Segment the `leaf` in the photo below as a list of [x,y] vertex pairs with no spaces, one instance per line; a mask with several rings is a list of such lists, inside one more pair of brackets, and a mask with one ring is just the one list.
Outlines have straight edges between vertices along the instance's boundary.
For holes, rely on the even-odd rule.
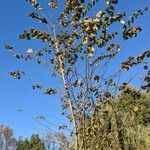
[[44,94],[53,95],[51,94],[56,94],[58,92],[54,89],[51,88],[47,89],[45,92],[44,90]]
[[48,20],[47,22],[46,18],[44,18],[40,17],[37,13],[33,12],[28,14],[30,15],[29,16],[33,18],[38,20],[43,23],[48,24]]
[[125,21],[124,20],[120,20],[121,25],[122,24],[125,24]]
[[37,116],[36,119],[39,120],[46,120],[46,117],[45,117],[41,115],[39,116]]
[[55,53],[56,56],[62,55],[66,53],[63,51],[56,50]]
[[96,15],[97,18],[105,17],[105,13],[101,11],[99,11]]
[[77,80],[73,83],[74,88],[75,87],[79,87],[83,85],[82,81],[81,80],[81,79]]
[[31,86],[33,87],[31,88],[36,89],[42,89],[43,86],[38,84],[36,84]]
[[33,49],[31,48],[29,48],[26,52],[30,54],[33,53]]
[[49,4],[48,2],[49,6],[51,6],[53,8],[57,8],[58,6],[58,1],[56,0],[50,0]]
[[94,79],[96,82],[99,82],[100,78],[100,76],[96,75],[95,74]]
[[10,45],[6,44],[5,47],[5,48],[11,52],[15,49]]
[[21,54],[17,54],[13,56],[18,59],[23,59],[23,55]]
[[21,79],[24,74],[25,76],[25,73],[21,71],[11,71],[13,72],[9,72],[9,75],[15,79]]
[[31,2],[31,5],[37,9],[42,10],[41,6],[39,5],[41,4],[36,1],[38,0],[25,0],[28,1],[30,4]]

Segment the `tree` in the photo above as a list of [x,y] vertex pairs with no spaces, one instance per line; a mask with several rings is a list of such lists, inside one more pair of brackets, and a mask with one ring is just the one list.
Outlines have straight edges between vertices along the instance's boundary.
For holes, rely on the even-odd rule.
[[129,111],[133,113],[134,114],[135,122],[138,124],[142,124],[144,126],[149,126],[150,124],[150,102],[149,100],[150,96],[149,94],[142,91],[139,91],[135,89],[131,88],[131,93],[120,93],[117,98],[116,102],[115,102],[118,108],[118,112],[122,113],[124,114],[129,112]]
[[[52,78],[59,78],[63,83],[61,90],[53,88],[53,84],[48,88],[37,84],[33,85],[33,89],[42,89],[44,94],[51,95],[62,93],[62,89],[65,91],[61,99],[62,107],[62,114],[66,116],[72,124],[72,140],[74,143],[74,150],[84,149],[86,140],[83,138],[86,130],[85,125],[86,116],[92,116],[95,111],[97,102],[102,101],[112,101],[113,99],[119,91],[123,91],[125,93],[130,93],[130,88],[127,88],[130,81],[119,83],[120,75],[127,72],[129,70],[134,67],[143,66],[144,70],[149,70],[149,63],[148,59],[150,55],[150,50],[146,50],[137,56],[129,56],[127,60],[118,65],[118,70],[111,73],[106,73],[111,66],[111,62],[116,60],[119,56],[121,48],[120,39],[126,41],[136,37],[143,30],[140,26],[135,24],[137,18],[143,15],[144,13],[149,11],[148,7],[138,10],[129,16],[124,12],[117,12],[118,0],[104,0],[104,8],[102,8],[97,13],[93,12],[93,8],[97,6],[100,2],[97,0],[86,1],[82,0],[68,0],[62,4],[66,5],[59,15],[58,22],[53,20],[49,20],[40,3],[36,0],[27,0],[35,9],[35,11],[30,13],[28,16],[39,21],[46,26],[46,29],[38,29],[32,28],[23,32],[19,37],[21,39],[28,39],[26,40],[36,39],[40,40],[44,43],[46,47],[39,51],[29,49],[26,54],[15,54],[15,58],[27,61],[34,60],[39,64],[44,65],[48,70],[52,72]],[[149,92],[150,82],[150,71],[147,71],[142,78],[143,82],[139,88],[141,88]],[[8,74],[16,79],[20,79],[25,73],[21,71],[13,71]],[[59,9],[57,0],[51,0],[49,4],[52,11]],[[4,46],[9,50],[13,52],[14,48],[9,45]],[[78,127],[79,125],[83,125],[81,133]],[[120,144],[120,149],[124,150],[124,147]],[[117,119],[116,117],[116,124],[119,124]],[[82,64],[83,69],[80,68]],[[90,146],[92,149],[92,142]]]
[[14,137],[13,133],[13,129],[9,128],[8,126],[0,125],[0,149],[9,150],[9,149],[14,150],[15,150],[16,145],[17,141]]
[[16,150],[45,150],[44,142],[42,142],[42,140],[38,137],[40,136],[36,135],[33,134],[30,139],[31,140],[26,139],[24,140],[20,140],[18,141]]
[[122,132],[124,132],[124,143],[129,147],[132,149],[139,149],[148,150],[150,147],[150,136],[146,133],[149,133],[150,131],[150,103],[149,98],[150,100],[150,95],[142,91],[141,91],[131,88],[131,92],[129,93],[121,93],[115,103],[115,104],[117,108],[117,115],[120,121]]
[[148,133],[150,132],[150,120],[148,116],[150,116],[150,112],[149,108],[150,104],[149,97],[150,99],[150,95],[144,92],[136,90],[132,88],[131,89],[131,93],[119,93],[117,97],[117,98],[110,102],[105,102],[97,103],[97,106],[93,115],[91,116],[85,116],[85,123],[83,128],[83,125],[79,125],[80,137],[81,139],[85,139],[84,143],[84,147],[87,149],[102,149],[106,150],[113,149],[122,149],[147,150],[150,148],[149,146],[150,142],[150,137]]
[[44,135],[44,142],[47,148],[47,150],[56,149],[64,150],[68,150],[71,148],[69,148],[71,144],[70,142],[64,134],[63,132],[58,133],[60,132],[53,134],[51,133],[47,133],[45,137]]
[[29,142],[26,138],[25,140],[19,140],[17,144],[17,148],[15,149],[19,150],[21,149],[24,150],[31,148],[30,147]]

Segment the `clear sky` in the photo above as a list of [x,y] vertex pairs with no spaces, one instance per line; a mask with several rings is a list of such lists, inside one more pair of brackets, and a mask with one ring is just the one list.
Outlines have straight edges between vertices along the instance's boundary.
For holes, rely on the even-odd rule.
[[[31,8],[26,2],[25,0],[1,0],[0,9],[0,124],[8,125],[14,129],[16,136],[28,136],[32,133],[36,131],[33,129],[40,126],[31,118],[37,115],[43,115],[47,117],[49,121],[59,125],[65,120],[60,116],[61,112],[59,108],[59,100],[56,98],[43,95],[40,92],[32,90],[31,86],[35,83],[45,83],[46,85],[53,84],[55,82],[49,79],[49,72],[48,72],[38,65],[35,65],[35,63],[27,63],[18,61],[13,58],[11,54],[7,52],[4,48],[5,43],[13,44],[17,48],[18,52],[32,47],[38,49],[42,48],[42,44],[40,44],[34,41],[30,42],[22,41],[17,41],[18,34],[24,30],[36,25],[36,21],[32,21],[32,19],[28,18],[27,15]],[[150,48],[150,37],[149,39],[150,31],[150,14],[147,13],[137,21],[137,24],[142,25],[144,30],[140,33],[138,38],[135,40],[130,40],[127,44],[123,44],[123,48],[122,57],[125,57],[129,55],[134,55],[143,50]],[[149,4],[150,4],[150,0],[120,0],[120,9],[126,10],[128,13],[133,12],[137,9],[142,8]],[[19,80],[14,80],[8,76],[8,72],[14,70],[20,70],[27,71],[27,75],[23,79]],[[23,109],[25,113],[17,113],[19,108]],[[56,130],[56,126],[48,125],[54,130]],[[58,85],[58,80],[55,84]],[[43,1],[47,3],[47,0]],[[99,9],[97,6],[97,10]]]

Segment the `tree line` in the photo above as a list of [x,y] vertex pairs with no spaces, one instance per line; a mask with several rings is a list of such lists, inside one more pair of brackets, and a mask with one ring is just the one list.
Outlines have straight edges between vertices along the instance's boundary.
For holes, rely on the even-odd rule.
[[[103,149],[105,150],[110,148],[114,149],[118,149],[121,147],[122,149],[145,150],[149,150],[150,140],[149,132],[150,130],[150,95],[144,92],[140,92],[135,89],[131,88],[131,93],[122,93],[118,94],[117,98],[112,102],[103,102],[97,103],[97,106],[92,116],[86,115],[85,120],[84,129],[82,124],[79,124],[78,128],[79,132],[79,139],[85,139],[84,144],[85,149]],[[54,133],[48,133],[44,135],[39,136],[38,134],[34,134],[28,139],[18,138],[18,140],[14,137],[13,133],[13,129],[3,125],[0,125],[0,149],[5,150],[65,150],[70,150],[74,149],[74,144],[69,138],[64,135],[66,134],[62,132]]]

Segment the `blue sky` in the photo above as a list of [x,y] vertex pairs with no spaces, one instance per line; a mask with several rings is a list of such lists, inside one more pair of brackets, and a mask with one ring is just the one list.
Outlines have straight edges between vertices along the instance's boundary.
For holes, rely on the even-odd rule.
[[[15,60],[10,53],[7,52],[4,48],[5,43],[9,43],[15,45],[16,49],[19,51],[25,50],[29,48],[36,48],[40,49],[43,45],[35,41],[30,42],[28,41],[18,41],[17,37],[19,33],[28,28],[36,25],[36,21],[32,21],[31,19],[27,17],[27,12],[31,11],[31,7],[27,4],[25,0],[2,0],[0,7],[0,19],[1,17],[0,26],[0,124],[4,124],[9,126],[14,129],[16,136],[28,136],[36,130],[32,129],[40,126],[32,119],[32,116],[41,115],[45,115],[49,121],[59,125],[60,123],[66,121],[60,116],[61,112],[59,108],[59,102],[58,98],[46,96],[37,91],[32,91],[31,85],[38,82],[48,84],[46,85],[53,84],[55,82],[49,79],[49,72],[34,63],[26,63]],[[126,58],[129,54],[134,55],[138,53],[139,51],[147,49],[150,47],[150,42],[149,38],[150,32],[150,14],[147,13],[146,15],[140,18],[136,23],[145,28],[136,40],[130,40],[126,43],[123,43],[123,47],[122,58]],[[121,0],[119,8],[121,10],[125,10],[129,13],[137,9],[142,8],[147,5],[150,4],[150,0]],[[16,69],[21,70],[27,71],[28,73],[21,81],[17,80],[14,80],[8,76],[8,72]],[[17,113],[19,108],[23,109],[25,113]],[[49,125],[52,129],[56,130],[56,127]],[[58,83],[56,80],[56,87]],[[97,10],[99,10],[98,5]]]

